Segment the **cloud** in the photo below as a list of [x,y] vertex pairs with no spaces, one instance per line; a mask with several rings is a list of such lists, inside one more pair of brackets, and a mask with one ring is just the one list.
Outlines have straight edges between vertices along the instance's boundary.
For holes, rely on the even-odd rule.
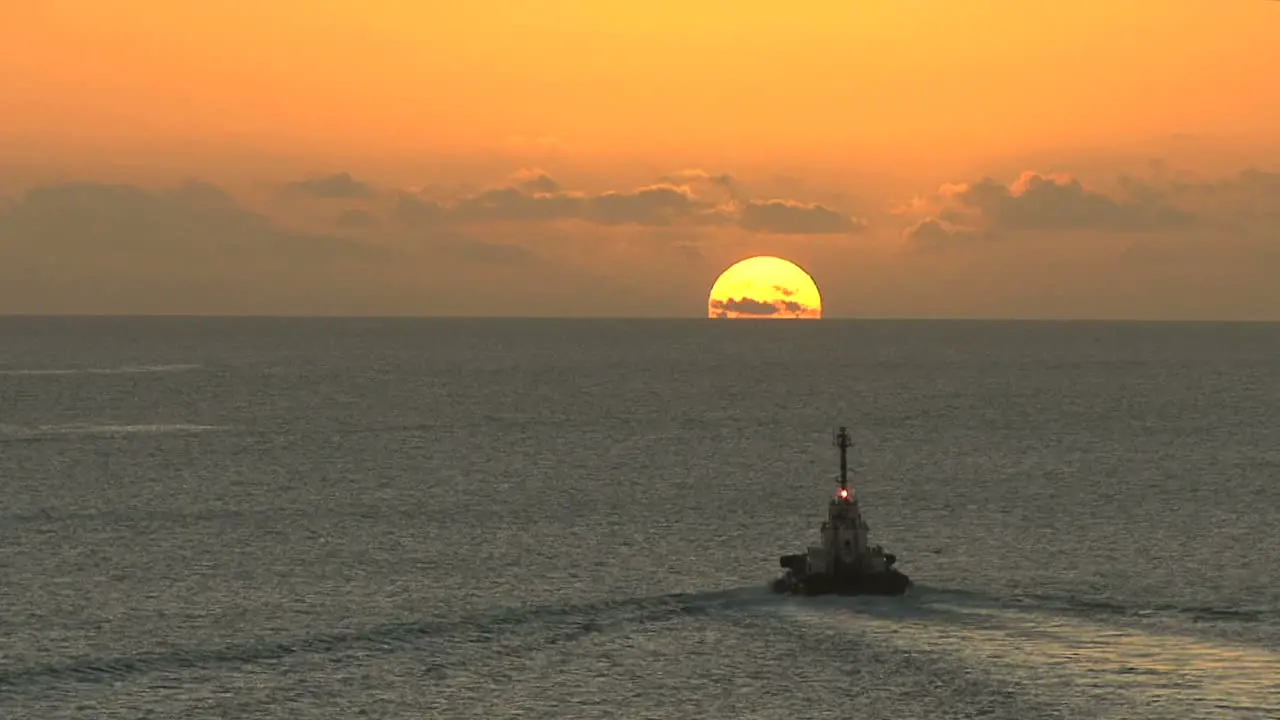
[[981,234],[973,229],[957,226],[934,217],[926,217],[908,228],[904,233],[904,237],[909,241],[920,246],[931,247],[943,247],[957,240],[975,237]]
[[391,213],[394,220],[401,225],[417,227],[430,227],[443,224],[446,217],[446,212],[443,207],[434,201],[426,200],[408,193],[400,193],[396,195],[395,202]]
[[658,225],[670,225],[682,220],[687,221],[718,222],[719,211],[706,207],[688,188],[661,184],[638,189],[632,192],[607,192],[588,199],[586,218],[595,222],[608,225],[623,224]]
[[715,174],[701,169],[686,169],[660,177],[658,182],[675,185],[688,185],[701,183],[719,188],[728,194],[731,199],[737,200],[741,199],[741,193],[736,179],[728,173]]
[[[1214,215],[1245,224],[1261,221],[1280,222],[1280,172],[1272,172],[1256,169],[1246,169],[1229,178],[1197,181],[1177,180],[1170,182],[1164,192],[1181,206],[1191,208],[1203,215]],[[1143,181],[1127,177],[1121,179],[1125,185],[1131,187],[1144,187]]]
[[682,222],[715,222],[716,209],[702,204],[687,188],[668,185],[654,185],[627,192],[605,192],[594,196],[564,191],[538,191],[530,188],[559,188],[558,184],[548,176],[542,175],[516,185],[488,190],[459,200],[451,206],[411,197],[401,199],[397,214],[404,221],[456,225],[472,223],[505,222],[543,222],[577,220],[605,225],[667,226]]
[[747,297],[742,298],[712,299],[709,303],[709,308],[718,318],[727,318],[732,313],[760,317],[769,317],[781,314],[789,314],[798,316],[808,312],[812,309],[800,302],[788,300],[778,300],[770,302],[762,301]]
[[759,301],[745,297],[740,299],[712,300],[710,304],[712,309],[725,313],[732,312],[744,314],[765,316],[777,314],[781,309],[777,303]]
[[367,198],[375,196],[377,192],[372,186],[364,182],[357,180],[348,172],[340,172],[334,174],[297,181],[286,186],[286,190],[296,194],[323,199],[344,199]]
[[866,223],[817,204],[807,204],[789,200],[770,200],[765,202],[749,201],[743,206],[739,223],[744,229],[760,232],[782,234],[838,234],[849,233],[865,229]]
[[513,174],[510,179],[516,187],[526,192],[535,193],[554,193],[560,190],[560,185],[545,172],[539,169],[524,169]]
[[1121,183],[1121,196],[1114,197],[1088,188],[1073,177],[1027,171],[1007,185],[991,178],[942,186],[932,204],[918,201],[907,207],[906,212],[934,210],[933,215],[907,232],[919,240],[941,240],[962,235],[978,235],[980,231],[1017,233],[1032,231],[1083,230],[1088,229],[1121,232],[1136,232],[1187,228],[1197,223],[1197,216],[1172,206],[1167,194],[1150,185],[1137,182]]
[[537,222],[580,217],[583,211],[584,198],[579,195],[567,193],[529,193],[515,186],[489,190],[462,199],[451,207],[440,206],[440,218],[452,224],[484,222]]
[[715,174],[701,169],[684,169],[662,177],[662,181],[672,183],[699,181],[703,181],[722,186],[729,187],[735,184],[734,178],[728,173]]
[[808,204],[792,200],[744,201],[717,201],[698,195],[689,184],[674,184],[674,179],[699,180],[738,192],[730,175],[712,175],[703,171],[684,171],[665,178],[662,182],[625,191],[609,191],[593,194],[564,190],[562,185],[540,170],[518,172],[507,185],[486,190],[446,203],[402,193],[393,214],[400,222],[413,225],[452,226],[481,223],[578,221],[608,226],[629,225],[653,227],[690,226],[736,226],[751,232],[781,234],[845,234],[863,229],[867,223],[818,204]]

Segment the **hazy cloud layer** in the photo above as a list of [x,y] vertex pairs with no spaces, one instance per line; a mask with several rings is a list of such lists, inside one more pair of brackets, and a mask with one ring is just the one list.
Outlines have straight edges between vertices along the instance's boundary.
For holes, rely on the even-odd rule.
[[1122,233],[1184,230],[1195,226],[1200,220],[1196,213],[1177,207],[1172,191],[1132,178],[1121,178],[1119,193],[1112,195],[1088,188],[1079,180],[1069,176],[1026,171],[1008,185],[989,177],[977,181],[943,185],[931,198],[918,198],[905,210],[909,214],[924,214],[922,218],[906,229],[905,237],[923,244],[940,244],[957,239],[1042,232],[1091,231]]
[[[567,264],[540,252],[539,244],[552,238],[516,224],[507,232],[437,224],[436,204],[376,192],[354,207],[328,205],[280,206],[286,222],[271,210],[252,211],[220,187],[199,181],[159,190],[119,184],[80,182],[32,187],[0,209],[0,312],[267,314],[591,314],[595,306],[588,298],[609,296],[631,286],[580,264]],[[643,313],[641,301],[651,303],[656,299],[640,291],[635,297],[620,297],[599,312]],[[601,200],[600,213],[646,212],[646,195],[635,193],[641,210]],[[417,224],[409,234],[395,224],[405,217]],[[545,189],[548,181],[533,176],[523,182]]]
[[325,176],[312,178],[291,183],[285,187],[286,191],[301,195],[324,199],[344,199],[373,197],[377,191],[369,184],[356,180],[350,173],[341,172]]
[[403,254],[332,234],[296,232],[281,228],[263,215],[245,209],[218,186],[194,181],[175,188],[156,191],[130,186],[84,182],[34,187],[0,216],[0,307],[10,311],[131,312],[217,312],[271,311],[292,303],[294,307],[333,312],[341,305],[359,306],[343,279],[368,274],[381,267],[393,267]]
[[355,230],[365,230],[377,228],[382,225],[382,220],[375,214],[367,210],[356,208],[343,211],[334,216],[333,223],[337,228]]
[[[824,206],[791,200],[743,200],[735,180],[727,174],[715,175],[698,170],[686,170],[666,176],[657,183],[628,190],[607,191],[594,194],[567,190],[544,171],[523,171],[511,177],[508,184],[446,202],[409,193],[399,193],[393,213],[399,222],[420,226],[455,226],[499,222],[545,223],[563,221],[578,221],[606,226],[629,225],[653,227],[696,226],[734,226],[757,234],[838,235],[864,230],[868,223]],[[694,187],[699,184],[713,186],[729,194],[726,198],[707,197]]]
[[[1192,181],[1180,179],[1169,182],[1164,191],[1174,202],[1202,215],[1245,224],[1262,222],[1271,224],[1270,230],[1280,230],[1280,172],[1271,172],[1255,169],[1249,169],[1224,179]],[[1144,188],[1145,184],[1139,180],[1124,177],[1125,186]]]
[[[1108,182],[1026,171],[1007,184],[991,179],[943,185],[935,194],[918,198],[896,211],[905,217],[905,249],[946,250],[950,252],[915,256],[903,252],[902,273],[909,267],[932,280],[918,292],[945,313],[1069,317],[1124,317],[1280,319],[1280,287],[1273,268],[1280,267],[1280,173],[1255,168],[1223,177],[1205,177],[1151,163],[1145,176],[1120,174]],[[948,310],[947,302],[968,303],[962,310]]]
[[[1112,287],[1117,302],[1181,302],[1182,312],[1200,311],[1194,300],[1215,293],[1232,313],[1280,316],[1274,271],[1280,261],[1280,173],[1255,169],[1207,179],[1171,170],[1099,180],[1031,171],[949,184],[889,215],[910,187],[883,198],[835,192],[832,185],[783,188],[753,199],[750,180],[695,169],[651,174],[652,184],[594,185],[589,192],[535,167],[508,175],[498,186],[485,188],[475,177],[465,189],[434,179],[431,193],[392,189],[343,172],[304,179],[243,199],[205,181],[158,189],[87,181],[8,189],[0,201],[0,312],[243,312],[491,314],[700,313],[714,275],[746,252],[791,255],[833,282],[828,310],[873,300],[906,313],[991,312],[1026,301],[1032,309],[1082,307],[1092,313],[1109,301],[1087,289]],[[775,303],[743,297],[723,302],[718,312],[768,317],[807,313],[783,288],[773,288],[783,297]],[[884,208],[873,226],[836,208],[853,205]],[[865,241],[798,243],[799,236],[838,238],[856,233]],[[953,248],[952,254],[897,252],[903,248]]]

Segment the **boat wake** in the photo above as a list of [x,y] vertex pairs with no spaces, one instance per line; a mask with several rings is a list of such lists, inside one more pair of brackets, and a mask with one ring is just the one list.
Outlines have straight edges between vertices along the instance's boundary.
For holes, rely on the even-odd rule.
[[1280,621],[1280,614],[1265,607],[1216,607],[1200,605],[1184,605],[1173,603],[1159,603],[1139,605],[1121,603],[1104,599],[1046,593],[1019,593],[1015,595],[999,596],[977,592],[924,585],[914,587],[914,597],[923,602],[935,602],[971,607],[1033,612],[1052,612],[1098,618],[1104,616],[1143,618],[1175,617],[1193,621],[1237,622],[1242,623]]
[[181,433],[200,433],[224,431],[229,430],[228,426],[178,423],[124,424],[73,423],[57,425],[42,425],[29,427],[0,424],[0,442],[18,442],[47,440],[71,437],[111,437]]
[[819,623],[908,651],[940,654],[960,659],[968,665],[1000,669],[1000,674],[1040,689],[1056,683],[1064,693],[1086,692],[1098,706],[1122,707],[1126,717],[1210,714],[1230,710],[1242,716],[1280,717],[1280,653],[1266,648],[1211,640],[1156,627],[1114,622],[1115,615],[1143,620],[1160,614],[1189,619],[1207,614],[1240,622],[1264,621],[1267,616],[1251,611],[1197,608],[1124,608],[1118,604],[1047,596],[994,597],[930,587],[915,587],[908,597],[888,601],[878,598],[819,598],[780,605],[782,614],[800,623]]
[[[370,625],[359,629],[323,632],[215,646],[190,647],[112,656],[83,657],[32,663],[0,663],[0,693],[40,693],[68,684],[110,684],[151,674],[170,675],[226,666],[239,669],[319,655],[329,662],[356,662],[373,656],[418,651],[427,675],[438,678],[473,664],[477,647],[492,655],[511,657],[573,643],[596,634],[630,634],[638,629],[710,613],[745,609],[777,601],[763,588],[742,588],[706,593],[680,593],[572,604],[531,606],[449,618],[424,618]],[[459,651],[459,646],[473,646],[471,651]]]
[[195,370],[203,367],[197,364],[158,364],[154,365],[133,365],[110,368],[53,368],[15,369],[0,369],[0,376],[31,376],[35,377],[43,376],[94,375],[110,375],[181,372]]

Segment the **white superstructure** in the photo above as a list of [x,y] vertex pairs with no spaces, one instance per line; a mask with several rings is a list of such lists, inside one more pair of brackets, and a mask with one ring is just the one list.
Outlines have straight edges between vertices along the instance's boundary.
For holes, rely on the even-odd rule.
[[869,528],[860,512],[856,495],[843,481],[842,486],[828,504],[828,519],[822,523],[820,534],[820,545],[807,547],[807,572],[836,576],[850,572],[872,573],[885,571],[889,567],[882,546],[870,545],[868,539]]

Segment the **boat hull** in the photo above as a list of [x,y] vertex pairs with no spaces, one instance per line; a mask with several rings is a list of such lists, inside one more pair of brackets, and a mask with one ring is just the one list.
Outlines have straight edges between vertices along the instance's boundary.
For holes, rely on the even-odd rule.
[[[810,573],[806,571],[806,556],[802,554],[781,556],[780,564],[787,572],[772,582],[773,592],[802,595],[821,595],[826,594],[849,595],[876,595],[899,596],[905,594],[912,584],[908,576],[894,568],[890,567],[878,572],[861,572],[851,569],[836,574]],[[886,557],[891,565],[895,558],[890,553]]]
[[862,595],[901,596],[905,594],[912,584],[908,576],[894,569],[878,573],[866,573],[835,575],[817,574],[806,574],[800,575],[790,571],[773,581],[772,589],[775,593],[811,596],[832,594],[845,596]]

